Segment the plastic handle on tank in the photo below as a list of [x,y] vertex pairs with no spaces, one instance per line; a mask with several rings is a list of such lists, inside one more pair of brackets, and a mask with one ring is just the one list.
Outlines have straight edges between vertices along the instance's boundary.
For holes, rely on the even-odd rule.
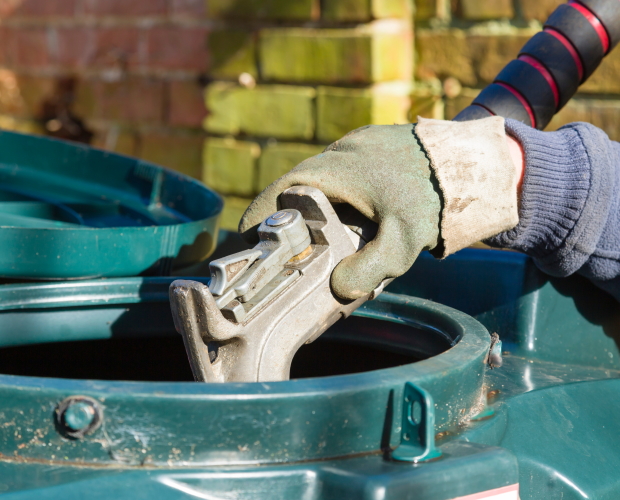
[[543,30],[531,38],[521,50],[518,57],[505,66],[492,83],[482,90],[472,103],[455,117],[455,121],[466,121],[496,115],[515,119],[538,129],[542,130],[575,93],[580,85],[593,73],[604,57],[620,40],[620,2],[605,0],[571,0],[556,9],[545,22]]

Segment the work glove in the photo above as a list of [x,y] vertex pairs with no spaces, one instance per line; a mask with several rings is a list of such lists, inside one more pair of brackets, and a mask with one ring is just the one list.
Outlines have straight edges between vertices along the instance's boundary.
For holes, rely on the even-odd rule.
[[[380,226],[375,238],[354,254],[343,259],[332,272],[331,283],[333,291],[341,298],[353,300],[369,294],[385,279],[398,277],[408,270],[422,250],[431,250],[437,257],[443,257],[474,242],[515,226],[518,221],[516,205],[516,174],[506,146],[503,118],[492,117],[486,119],[462,123],[420,119],[418,124],[378,126],[367,126],[354,130],[326,148],[324,152],[305,161],[266,188],[250,205],[240,221],[239,230],[248,243],[257,241],[256,229],[264,219],[279,209],[278,196],[289,187],[303,185],[319,188],[333,203],[347,203]],[[488,197],[489,186],[500,183],[497,192]],[[492,213],[500,211],[499,225]],[[512,197],[505,194],[511,189],[515,192]],[[489,225],[488,217],[495,220]]]

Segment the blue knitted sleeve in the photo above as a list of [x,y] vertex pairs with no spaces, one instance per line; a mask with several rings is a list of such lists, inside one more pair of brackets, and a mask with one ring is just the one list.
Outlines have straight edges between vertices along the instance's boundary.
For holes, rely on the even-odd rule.
[[513,120],[506,120],[506,131],[523,145],[526,166],[519,209],[520,222],[516,227],[487,240],[489,245],[519,250],[531,256],[542,271],[554,276],[567,276],[577,272],[585,276],[620,300],[620,144],[610,140],[603,131],[587,123],[572,123],[554,132],[541,132]]

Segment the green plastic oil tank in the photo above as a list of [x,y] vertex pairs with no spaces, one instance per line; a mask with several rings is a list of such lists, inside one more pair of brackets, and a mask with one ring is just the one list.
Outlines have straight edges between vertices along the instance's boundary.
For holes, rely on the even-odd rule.
[[[386,292],[300,350],[293,363],[290,382],[241,384],[194,384],[180,336],[174,332],[166,291],[173,278],[155,277],[114,278],[68,282],[0,285],[0,475],[0,487],[7,499],[158,498],[339,500],[349,498],[396,500],[513,499],[616,499],[620,494],[617,472],[620,462],[615,450],[620,434],[620,371],[616,363],[619,313],[614,303],[582,279],[557,280],[538,272],[527,258],[516,253],[466,250],[441,263],[424,254],[409,273],[392,284],[394,293]],[[482,322],[505,341],[502,367],[489,369],[490,337]],[[393,459],[402,447],[432,447],[437,452],[416,463]],[[463,306],[472,316],[428,300],[434,297]],[[416,400],[423,410],[415,413]]]
[[[496,475],[471,482],[454,482],[447,491],[454,497],[513,484],[517,481],[515,459],[507,451],[456,445],[443,450],[441,460],[430,461],[424,470],[384,457],[401,444],[408,383],[432,399],[421,399],[430,441],[419,441],[434,450],[435,432],[454,432],[462,419],[484,413],[486,359],[490,344],[489,334],[481,324],[463,313],[422,299],[386,293],[331,329],[314,344],[303,347],[296,356],[290,382],[206,384],[192,382],[181,337],[174,331],[166,292],[172,278],[116,278],[75,282],[11,284],[0,287],[0,391],[0,480],[11,476],[9,492],[22,498],[98,496],[131,498],[136,493],[162,499],[187,497],[228,498],[226,491],[263,491],[236,498],[333,498],[339,490],[348,498],[379,498],[374,495],[388,486],[392,493],[387,498],[403,498],[413,480],[429,483],[428,495],[416,498],[436,499],[432,484],[446,475],[463,475],[473,462],[496,471]],[[95,426],[89,419],[88,404],[96,408]],[[76,436],[76,428],[92,426],[92,430]],[[123,493],[115,492],[120,483]]]
[[0,277],[15,279],[61,279],[145,275],[168,275],[175,270],[200,262],[212,252],[217,238],[217,219],[222,207],[221,198],[196,180],[141,160],[94,149],[85,145],[46,138],[2,131],[0,135],[0,256]]

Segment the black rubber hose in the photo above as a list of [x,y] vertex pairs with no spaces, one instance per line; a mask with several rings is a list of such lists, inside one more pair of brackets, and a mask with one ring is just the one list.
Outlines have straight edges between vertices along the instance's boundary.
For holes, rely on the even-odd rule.
[[620,0],[571,0],[554,11],[545,23],[543,31],[538,33],[527,42],[520,52],[517,59],[512,61],[499,73],[494,82],[481,91],[471,104],[457,115],[453,120],[464,121],[495,115],[516,119],[538,129],[542,130],[575,93],[580,85],[589,77],[608,53],[620,40]]

